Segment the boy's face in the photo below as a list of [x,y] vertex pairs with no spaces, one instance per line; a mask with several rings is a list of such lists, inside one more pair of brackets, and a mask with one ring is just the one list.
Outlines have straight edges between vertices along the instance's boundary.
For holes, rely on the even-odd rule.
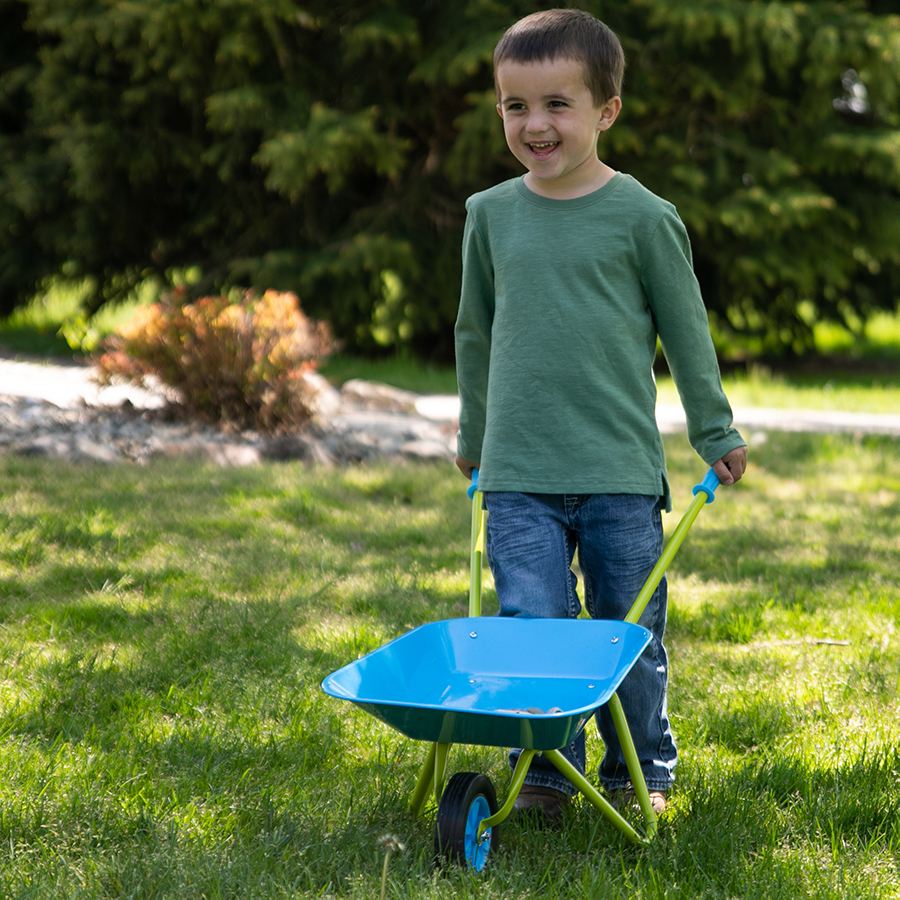
[[574,60],[561,58],[527,63],[504,61],[496,69],[496,79],[499,97],[498,111],[503,119],[506,141],[513,154],[528,170],[525,183],[537,193],[562,199],[581,196],[599,188],[611,177],[612,171],[597,157],[597,141],[600,133],[612,125],[621,107],[621,100],[615,96],[598,107],[585,83],[582,64]]

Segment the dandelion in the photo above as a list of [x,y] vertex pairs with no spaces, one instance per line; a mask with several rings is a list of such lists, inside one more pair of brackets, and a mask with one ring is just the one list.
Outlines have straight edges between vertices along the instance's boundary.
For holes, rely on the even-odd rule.
[[378,839],[378,843],[384,850],[385,854],[382,875],[380,899],[385,900],[389,863],[392,854],[396,852],[403,852],[406,848],[405,844],[397,836],[390,834],[385,834]]

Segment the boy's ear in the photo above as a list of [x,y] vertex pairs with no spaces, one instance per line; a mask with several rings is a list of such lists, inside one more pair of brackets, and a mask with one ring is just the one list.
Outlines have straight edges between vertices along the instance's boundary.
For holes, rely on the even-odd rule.
[[503,110],[501,104],[498,102],[495,107],[498,113],[498,114],[501,118],[501,120],[504,116]]
[[607,130],[612,126],[621,110],[622,102],[620,96],[614,96],[607,101],[601,109],[598,124],[598,130],[601,132]]

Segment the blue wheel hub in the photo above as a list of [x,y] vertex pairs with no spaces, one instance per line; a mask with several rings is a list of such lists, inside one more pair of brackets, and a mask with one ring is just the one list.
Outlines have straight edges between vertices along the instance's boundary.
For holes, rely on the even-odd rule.
[[467,817],[465,833],[465,857],[468,865],[478,871],[483,869],[490,851],[492,828],[487,828],[478,840],[478,828],[480,823],[491,815],[489,804],[484,796],[479,795],[470,806]]

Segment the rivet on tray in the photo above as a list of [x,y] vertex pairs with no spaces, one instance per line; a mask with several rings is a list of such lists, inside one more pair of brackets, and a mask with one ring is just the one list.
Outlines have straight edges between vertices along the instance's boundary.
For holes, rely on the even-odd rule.
[[472,638],[476,638],[477,637],[477,633],[473,631],[473,632],[470,633],[470,637]]
[[588,688],[592,689],[596,686],[594,684],[590,684],[589,683]]
[[619,638],[617,637],[613,637],[610,641],[614,644],[618,642],[619,640]]

